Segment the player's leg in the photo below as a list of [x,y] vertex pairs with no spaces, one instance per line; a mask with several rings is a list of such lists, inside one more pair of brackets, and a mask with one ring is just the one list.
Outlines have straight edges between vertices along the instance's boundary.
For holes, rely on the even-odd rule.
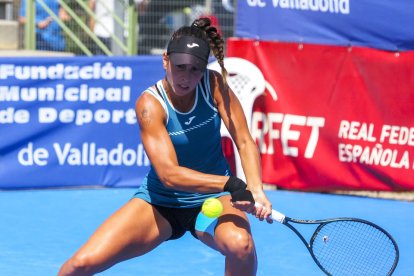
[[255,275],[257,268],[257,261],[254,242],[251,234],[249,222],[245,213],[232,207],[230,201],[230,196],[224,196],[219,199],[223,204],[223,212],[220,217],[214,233],[214,238],[209,233],[196,231],[197,235],[202,242],[222,253],[225,257],[225,275]]
[[111,216],[103,223],[83,246],[63,265],[59,272],[59,275],[91,275],[104,270],[119,262],[138,256],[142,255],[148,252],[170,237],[172,232],[170,224],[149,204],[141,199],[133,198]]

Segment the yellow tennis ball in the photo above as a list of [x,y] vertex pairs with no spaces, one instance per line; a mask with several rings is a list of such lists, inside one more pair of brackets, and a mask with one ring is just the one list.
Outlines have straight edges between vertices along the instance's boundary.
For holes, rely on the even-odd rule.
[[221,202],[218,199],[214,198],[209,198],[205,200],[202,206],[202,213],[208,217],[211,218],[215,218],[221,215],[221,214],[223,210],[223,206]]

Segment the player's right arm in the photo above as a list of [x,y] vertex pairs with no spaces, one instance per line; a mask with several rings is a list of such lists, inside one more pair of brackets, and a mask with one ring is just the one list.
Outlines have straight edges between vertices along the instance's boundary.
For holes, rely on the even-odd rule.
[[135,109],[140,131],[142,142],[147,155],[156,171],[157,175],[165,186],[174,189],[189,192],[195,192],[206,193],[219,192],[223,191],[223,187],[229,177],[202,173],[179,165],[175,150],[165,126],[166,120],[166,113],[158,100],[152,95],[148,93],[142,93],[136,103]]

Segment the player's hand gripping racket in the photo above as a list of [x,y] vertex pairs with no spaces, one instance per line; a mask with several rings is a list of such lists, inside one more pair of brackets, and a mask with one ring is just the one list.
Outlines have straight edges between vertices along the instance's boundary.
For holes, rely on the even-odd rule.
[[[300,238],[307,248],[316,264],[328,275],[391,275],[396,268],[399,258],[399,249],[393,237],[383,229],[374,223],[364,220],[356,218],[336,218],[320,220],[301,220],[290,218],[275,210],[272,210],[271,219],[290,228]],[[292,224],[311,224],[316,225],[316,229],[308,242],[303,236]]]

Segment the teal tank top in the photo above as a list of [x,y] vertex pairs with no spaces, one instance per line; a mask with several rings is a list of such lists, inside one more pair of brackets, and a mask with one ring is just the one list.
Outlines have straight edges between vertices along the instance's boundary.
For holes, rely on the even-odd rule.
[[[157,89],[149,88],[143,93],[150,93],[162,104],[167,116],[166,128],[173,144],[177,155],[179,165],[185,167],[208,174],[223,175],[231,175],[228,163],[223,154],[220,134],[221,118],[215,105],[210,88],[209,72],[207,69],[196,89],[196,93],[194,105],[190,111],[184,113],[176,110],[169,100],[161,80],[156,83]],[[183,208],[188,208],[200,206],[207,197],[217,197],[228,193],[215,193],[211,194],[193,193],[184,192],[166,188],[160,180],[154,168],[151,166],[149,171],[134,197],[141,198],[152,204],[168,207]]]

